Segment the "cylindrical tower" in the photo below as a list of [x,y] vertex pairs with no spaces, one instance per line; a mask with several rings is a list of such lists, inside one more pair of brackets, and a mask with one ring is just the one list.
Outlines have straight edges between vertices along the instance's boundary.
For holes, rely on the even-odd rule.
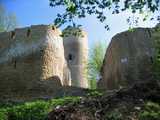
[[63,32],[64,41],[63,39],[64,47],[64,49],[65,57],[71,72],[71,80],[72,78],[71,85],[74,86],[79,87],[88,88],[87,72],[87,68],[88,52],[88,43],[87,34],[82,30],[78,28],[68,27]]

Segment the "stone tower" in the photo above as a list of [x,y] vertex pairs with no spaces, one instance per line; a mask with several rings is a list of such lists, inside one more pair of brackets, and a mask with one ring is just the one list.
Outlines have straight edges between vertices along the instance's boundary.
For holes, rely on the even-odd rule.
[[63,35],[64,39],[63,38],[65,57],[67,62],[70,70],[71,72],[71,85],[74,86],[79,87],[88,88],[88,82],[86,72],[87,72],[87,68],[88,50],[88,43],[87,34],[82,30],[78,28],[68,27],[63,31]]
[[61,32],[53,26],[43,25],[30,26],[32,27],[15,29],[15,31],[7,32],[0,33],[0,96],[3,96],[3,99],[19,99],[17,100],[36,98],[54,96],[55,92],[62,86],[70,85],[70,81],[69,81],[67,72],[70,73],[64,55],[63,39],[60,36]]

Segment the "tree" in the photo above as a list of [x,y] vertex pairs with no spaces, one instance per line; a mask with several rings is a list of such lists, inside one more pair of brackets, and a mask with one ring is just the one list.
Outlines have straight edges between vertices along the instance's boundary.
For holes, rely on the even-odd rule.
[[[143,13],[148,11],[152,13],[158,13],[156,17],[155,18],[151,18],[151,20],[156,19],[160,21],[160,14],[159,16],[160,8],[160,0],[50,0],[50,5],[51,7],[62,6],[65,8],[65,12],[62,14],[57,14],[57,17],[54,22],[56,23],[54,24],[58,27],[62,25],[67,22],[71,22],[74,26],[75,25],[74,20],[74,18],[83,18],[87,16],[88,15],[96,15],[97,19],[101,22],[102,22],[103,24],[107,17],[106,13],[109,12],[110,12],[113,14],[118,14],[123,11],[130,10],[133,12],[131,13],[137,13],[135,12]],[[107,25],[105,25],[105,27],[108,31],[109,30],[109,26]],[[146,16],[144,16],[144,20],[146,20]]]
[[11,13],[7,13],[2,5],[0,5],[0,32],[9,31],[15,29],[15,28],[17,25],[17,20],[15,14]]
[[104,44],[101,42],[96,42],[90,52],[89,60],[88,65],[88,78],[90,83],[90,87],[93,89],[97,88],[96,87],[97,78],[98,80],[100,76],[101,65],[102,67],[103,62],[106,49],[105,48]]

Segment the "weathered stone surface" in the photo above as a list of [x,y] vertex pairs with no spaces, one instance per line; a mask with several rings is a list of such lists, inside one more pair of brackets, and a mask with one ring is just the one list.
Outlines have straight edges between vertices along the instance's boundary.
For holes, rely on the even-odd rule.
[[[16,29],[15,31],[7,32],[0,33],[0,97],[0,101],[20,101],[38,99],[48,99],[54,97],[61,97],[67,95],[71,95],[75,96],[79,95],[83,95],[86,93],[86,89],[79,88],[81,87],[86,88],[88,85],[87,77],[85,73],[86,69],[88,52],[87,37],[83,32],[84,37],[76,37],[72,35],[65,37],[64,42],[61,36],[61,32],[57,29],[51,26],[45,25],[36,25],[38,26],[33,26],[26,28]],[[69,55],[73,61],[68,59]],[[64,56],[64,46],[66,51]],[[70,81],[72,77],[72,82]],[[77,29],[73,29],[73,31]]]
[[68,64],[68,66],[71,72],[71,78],[72,80],[71,85],[73,86],[85,88],[88,88],[87,72],[87,68],[88,54],[88,43],[87,34],[82,30],[78,28],[71,28],[73,27],[65,29],[63,33],[64,33],[64,41],[63,39],[64,47],[65,57]]
[[145,28],[137,28],[133,30],[135,31],[128,31],[118,34],[112,38],[111,42],[106,52],[106,53],[103,65],[101,72],[102,78],[98,83],[98,87],[104,89],[114,89],[124,87],[129,85],[133,85],[135,83],[139,81],[143,81],[151,78],[151,65],[153,61],[154,51],[153,41],[152,36],[153,29]]
[[0,95],[0,99],[28,99],[42,97],[54,96],[55,92],[56,91],[64,85],[70,85],[70,81],[68,75],[70,73],[65,60],[64,53],[63,41],[60,36],[61,32],[57,29],[56,29],[51,26],[41,25],[36,26],[32,26],[29,28],[16,29],[15,31],[5,33],[0,33]]

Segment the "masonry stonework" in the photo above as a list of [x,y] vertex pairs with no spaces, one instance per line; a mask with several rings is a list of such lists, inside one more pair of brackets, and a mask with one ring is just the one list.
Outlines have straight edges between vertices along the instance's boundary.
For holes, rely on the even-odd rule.
[[101,70],[101,74],[102,78],[98,83],[98,88],[103,89],[110,89],[110,90],[114,89],[118,89],[122,87],[127,87],[132,85],[136,83],[136,82],[140,82],[150,80],[152,76],[152,65],[155,51],[154,48],[154,40],[153,38],[154,28],[136,28],[132,30],[134,31],[127,31],[120,33],[113,37],[106,52],[105,59],[104,57],[103,65]]
[[[0,97],[0,101],[13,100],[30,100],[40,98],[45,98],[57,96],[63,96],[63,94],[74,95],[78,94],[79,95],[85,93],[85,90],[80,88],[88,88],[88,83],[86,73],[88,51],[87,36],[81,29],[82,36],[69,35],[68,37],[61,38],[62,33],[58,29],[53,26],[45,25],[37,25],[33,26],[24,28],[16,29],[13,31],[0,33]],[[75,28],[75,29],[70,30],[75,32],[80,29]]]
[[28,99],[36,97],[43,97],[54,96],[55,91],[63,86],[70,86],[71,82],[70,75],[70,71],[68,68],[64,55],[63,39],[60,36],[61,32],[57,29],[51,26],[43,25],[36,25],[38,26],[33,26],[26,28],[16,29],[15,31],[7,32],[0,33],[0,95],[0,99]]
[[85,88],[88,88],[87,71],[88,52],[88,42],[87,35],[84,31],[79,28],[74,28],[71,27],[67,28],[63,31],[64,35],[64,39],[63,41],[64,45],[65,57],[68,64],[69,68],[71,72],[71,78],[72,80],[71,85],[73,86]]

